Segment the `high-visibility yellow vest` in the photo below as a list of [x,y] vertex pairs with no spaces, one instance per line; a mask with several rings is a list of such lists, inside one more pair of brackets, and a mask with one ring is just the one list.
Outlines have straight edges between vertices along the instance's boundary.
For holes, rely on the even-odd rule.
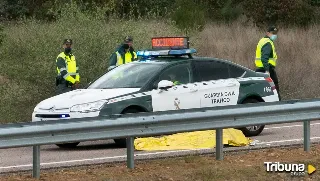
[[79,69],[76,62],[75,57],[74,55],[68,56],[63,52],[59,54],[56,60],[56,63],[59,57],[63,58],[65,60],[66,68],[61,68],[60,70],[57,66],[57,72],[59,76],[61,71],[66,70],[67,72],[67,73],[63,78],[67,81],[72,82],[70,83],[75,83],[75,81],[80,81],[80,76],[78,72]]
[[273,41],[272,41],[268,38],[262,38],[259,42],[256,49],[256,52],[255,65],[260,68],[261,67],[263,67],[263,64],[261,58],[261,52],[262,48],[265,44],[269,42],[271,44],[273,53],[273,57],[268,59],[268,63],[274,66],[276,66],[277,56],[274,45]]
[[132,59],[136,59],[137,57],[136,53],[134,52],[133,51],[133,56],[135,57],[132,57],[131,53],[129,51],[125,53],[125,62],[123,59],[120,53],[117,51],[116,53],[117,57],[117,61],[116,66],[132,62]]
[[178,81],[175,81],[173,82],[175,86],[176,85],[182,84]]

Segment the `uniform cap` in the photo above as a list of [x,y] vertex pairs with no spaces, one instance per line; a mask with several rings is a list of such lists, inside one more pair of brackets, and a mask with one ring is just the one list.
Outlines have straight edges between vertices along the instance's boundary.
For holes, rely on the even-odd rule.
[[69,43],[72,44],[72,39],[64,39],[63,44]]
[[271,32],[276,33],[278,32],[278,28],[275,26],[270,26],[269,28],[268,26],[267,32]]
[[132,36],[126,36],[124,40],[126,42],[132,42],[133,40]]

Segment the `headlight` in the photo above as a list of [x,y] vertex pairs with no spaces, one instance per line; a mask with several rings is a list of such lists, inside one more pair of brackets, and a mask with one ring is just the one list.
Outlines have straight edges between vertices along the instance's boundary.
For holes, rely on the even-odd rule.
[[90,112],[99,111],[102,107],[102,106],[109,101],[106,100],[102,100],[94,102],[93,102],[81,104],[72,106],[70,110],[70,112]]
[[33,112],[37,112],[38,111],[40,106],[38,105],[40,104],[38,104],[34,107]]

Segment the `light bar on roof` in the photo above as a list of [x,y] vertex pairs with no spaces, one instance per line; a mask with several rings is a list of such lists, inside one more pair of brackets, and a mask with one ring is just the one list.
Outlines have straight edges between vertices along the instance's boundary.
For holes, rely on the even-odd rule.
[[145,50],[143,51],[139,51],[137,52],[137,56],[156,56],[165,55],[169,55],[169,50],[155,50],[157,51],[151,50]]
[[195,49],[191,48],[192,49],[187,49],[175,50],[171,50],[169,51],[169,55],[183,55],[192,54],[197,52]]
[[192,54],[198,52],[195,49],[191,48],[192,49],[187,49],[171,50],[149,50],[137,51],[137,56],[147,57],[156,56],[171,56],[169,55],[175,56]]
[[152,49],[188,49],[189,47],[189,38],[187,37],[155,37],[153,38],[152,39]]

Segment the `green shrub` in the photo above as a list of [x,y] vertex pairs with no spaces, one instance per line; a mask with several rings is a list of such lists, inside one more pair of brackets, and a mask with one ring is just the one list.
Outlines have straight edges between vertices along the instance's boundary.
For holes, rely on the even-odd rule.
[[120,18],[136,18],[145,17],[143,18],[150,17],[164,17],[167,15],[170,8],[173,3],[173,1],[171,0],[159,0],[155,1],[143,0],[118,0],[115,7],[115,11]]
[[4,32],[4,27],[0,24],[0,47],[2,45],[4,37],[4,33],[3,30]]
[[[243,14],[259,26],[272,23],[288,25],[295,25],[304,26],[308,25],[312,22],[318,22],[319,16],[318,8],[320,3],[320,0],[263,0],[259,1],[251,0],[164,0],[151,1],[145,0],[35,0],[31,1],[27,0],[2,0],[0,3],[0,12],[1,18],[12,19],[17,20],[23,18],[35,18],[39,20],[46,20],[53,21],[63,14],[62,9],[65,8],[66,12],[68,7],[76,5],[82,13],[94,15],[105,18],[118,17],[119,19],[158,18],[158,17],[167,18],[173,13],[173,19],[177,22],[179,27],[191,27],[190,22],[194,22],[195,16],[198,20],[194,27],[202,27],[202,21],[206,21],[207,18],[216,22],[225,22],[229,23],[235,21]],[[182,17],[184,14],[192,19]]]
[[193,0],[176,0],[176,2],[174,6],[175,11],[172,12],[171,18],[177,27],[182,30],[186,32],[186,34],[191,31],[194,30],[199,31],[197,30],[202,30],[206,22],[207,16],[204,6],[200,3]]
[[264,26],[268,24],[280,24],[284,26],[294,25],[301,26],[305,26],[309,25],[312,21],[314,16],[314,11],[313,7],[309,4],[307,0],[280,0],[282,1],[274,0],[262,0],[258,1],[254,0],[247,0],[243,2],[244,12],[246,16],[259,26]]
[[242,13],[242,8],[240,4],[237,4],[240,2],[236,0],[227,0],[221,9],[221,15],[224,21],[229,23],[234,21],[238,19]]
[[22,17],[28,14],[28,9],[26,6],[26,2],[25,2],[22,0],[4,0],[0,2],[0,15],[1,15],[5,18],[10,20],[13,19],[17,19]]

